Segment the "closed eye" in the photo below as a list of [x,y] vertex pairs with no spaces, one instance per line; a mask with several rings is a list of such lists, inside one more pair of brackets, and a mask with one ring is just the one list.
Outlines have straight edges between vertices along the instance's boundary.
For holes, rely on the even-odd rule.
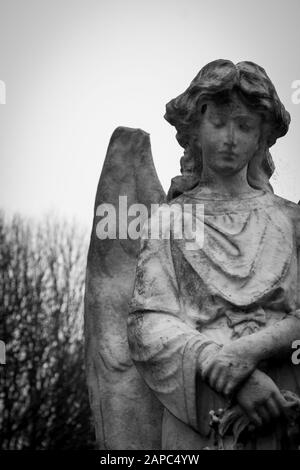
[[252,127],[247,124],[242,123],[240,124],[239,125],[240,130],[245,131],[243,132],[248,132],[252,130]]

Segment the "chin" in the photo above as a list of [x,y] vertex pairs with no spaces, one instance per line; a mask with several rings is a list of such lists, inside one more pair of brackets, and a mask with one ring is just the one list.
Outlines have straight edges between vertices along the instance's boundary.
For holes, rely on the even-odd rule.
[[224,175],[228,176],[233,175],[237,173],[242,169],[234,165],[226,164],[227,165],[223,165],[215,169],[215,171],[222,175]]

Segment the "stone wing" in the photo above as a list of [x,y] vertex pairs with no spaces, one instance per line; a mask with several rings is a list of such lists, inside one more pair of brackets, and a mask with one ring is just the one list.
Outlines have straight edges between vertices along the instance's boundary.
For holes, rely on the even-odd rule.
[[[166,197],[157,175],[152,158],[149,134],[140,129],[120,127],[113,132],[108,148],[97,190],[94,211],[94,217],[87,263],[85,299],[85,322],[86,368],[90,401],[95,424],[97,444],[100,449],[159,449],[161,444],[161,430],[162,406],[152,394],[137,371],[130,357],[127,339],[127,327],[128,305],[133,291],[136,263],[139,250],[139,239],[119,239],[119,196],[127,196],[128,209],[134,203],[144,204],[150,213],[150,204],[165,202]],[[100,208],[101,204],[111,204],[110,209],[115,208],[116,215],[117,235],[115,239],[99,239]]]

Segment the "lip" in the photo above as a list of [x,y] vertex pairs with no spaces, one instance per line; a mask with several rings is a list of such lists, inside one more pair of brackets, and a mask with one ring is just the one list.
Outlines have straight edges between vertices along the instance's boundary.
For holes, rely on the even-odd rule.
[[237,156],[234,152],[226,151],[222,151],[218,153],[220,154],[219,155],[223,156],[227,158],[236,158]]

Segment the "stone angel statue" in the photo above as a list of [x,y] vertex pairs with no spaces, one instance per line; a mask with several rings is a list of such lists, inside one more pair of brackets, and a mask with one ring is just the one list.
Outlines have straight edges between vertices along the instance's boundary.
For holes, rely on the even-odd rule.
[[[291,362],[293,342],[300,339],[300,209],[298,205],[275,195],[269,180],[275,168],[269,148],[289,130],[290,118],[265,70],[252,62],[233,63],[228,60],[216,60],[202,68],[185,92],[167,104],[165,118],[177,131],[177,140],[185,151],[181,161],[181,176],[174,177],[166,197],[160,184],[152,161],[149,136],[141,130],[118,128],[112,136],[97,191],[94,222],[88,258],[85,303],[86,364],[90,399],[99,447],[105,449],[296,449],[300,446],[300,367]],[[120,196],[127,196],[128,205],[142,204],[149,209],[155,203],[158,207],[148,220],[145,212],[140,237],[124,237],[124,222],[117,220],[114,239],[97,234],[97,224],[112,206],[119,212]],[[203,237],[191,246],[187,244],[186,232],[180,237],[172,224],[164,226],[160,219],[171,211],[175,219],[187,209]],[[159,236],[149,234],[149,226],[158,228]],[[203,207],[202,213],[192,211],[194,206]]]

